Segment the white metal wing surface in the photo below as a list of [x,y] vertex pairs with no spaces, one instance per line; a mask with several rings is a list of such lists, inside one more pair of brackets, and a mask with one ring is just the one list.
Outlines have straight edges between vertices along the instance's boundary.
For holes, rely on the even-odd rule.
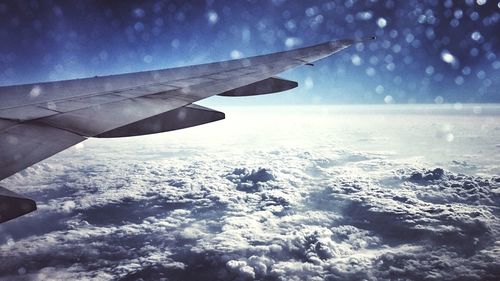
[[[0,181],[11,175],[82,141],[89,137],[119,137],[157,133],[194,126],[223,119],[223,113],[192,104],[197,101],[214,95],[231,96],[246,96],[279,92],[296,87],[298,83],[275,77],[279,73],[301,65],[308,64],[333,54],[359,41],[353,40],[337,40],[309,47],[242,59],[184,67],[90,78],[0,87]],[[0,223],[36,209],[36,205],[28,199],[0,187]]]

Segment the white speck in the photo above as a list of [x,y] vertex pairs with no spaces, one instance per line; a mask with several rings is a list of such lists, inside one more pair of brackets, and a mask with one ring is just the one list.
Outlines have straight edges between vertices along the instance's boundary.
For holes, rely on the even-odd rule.
[[377,94],[382,94],[384,91],[384,87],[382,85],[378,85],[375,90]]
[[318,14],[319,12],[319,11],[318,7],[311,7],[307,9],[306,8],[306,12],[305,10],[307,16],[312,17]]
[[477,75],[477,78],[482,80],[483,79],[486,77],[486,73],[482,70],[481,70],[477,73],[476,77]]
[[84,149],[84,144],[83,143],[79,143],[74,146],[75,148],[75,149],[79,150]]
[[323,15],[317,15],[312,22],[312,25],[317,25],[322,23],[324,19]]
[[406,35],[405,39],[407,43],[409,43],[414,42],[412,41],[416,38],[415,37],[412,33],[410,33]]
[[147,55],[145,56],[144,56],[143,60],[144,62],[149,64],[150,63],[153,61],[153,57],[151,55]]
[[56,110],[57,108],[56,104],[54,102],[50,101],[48,102],[47,103],[47,108],[51,110]]
[[133,16],[137,18],[141,18],[145,16],[145,12],[144,10],[140,8],[137,8],[133,10]]
[[422,14],[423,15],[419,15],[419,18],[418,16],[417,20],[420,24],[424,24],[426,21],[426,16]]
[[478,0],[475,2],[479,5],[483,5],[486,4],[487,0]]
[[476,41],[480,40],[482,36],[480,33],[481,32],[476,31],[471,34],[471,38]]
[[138,22],[134,24],[134,29],[139,32],[144,30],[144,24],[142,22]]
[[431,28],[427,28],[425,32],[427,38],[430,39],[430,40],[435,38],[435,33],[433,29]]
[[448,133],[447,135],[446,133],[446,140],[449,142],[453,142],[454,138],[454,135],[452,133]]
[[441,59],[445,62],[451,64],[457,63],[456,62],[456,58],[447,50],[443,50],[441,53]]
[[211,10],[212,11],[208,11],[207,16],[208,20],[210,24],[214,24],[217,23],[218,19],[218,15],[215,11]]
[[38,86],[34,86],[31,90],[29,94],[30,96],[30,97],[34,98],[39,96],[40,95],[42,91],[41,87],[37,85]]
[[393,104],[394,102],[394,100],[392,96],[388,95],[386,97],[385,95],[384,102],[387,104]]
[[454,82],[458,85],[462,85],[464,82],[464,78],[461,76],[457,76],[454,81],[456,81]]
[[450,26],[454,27],[458,27],[460,23],[459,20],[458,20],[455,18],[451,20],[450,25]]
[[462,74],[465,75],[469,75],[471,72],[471,68],[467,66],[462,69]]
[[311,77],[307,77],[304,82],[305,88],[308,89],[308,90],[313,88],[314,86],[314,82],[312,78]]
[[442,104],[444,102],[444,98],[441,96],[436,96],[436,98],[434,100],[435,103],[438,104]]
[[232,59],[238,59],[242,57],[243,55],[240,51],[236,50],[232,50],[234,51],[231,51],[230,55]]
[[379,18],[377,21],[377,25],[381,28],[383,28],[387,25],[387,21],[383,18]]
[[362,61],[362,60],[357,54],[353,54],[351,58],[352,64],[357,66],[361,65]]
[[372,76],[374,76],[376,74],[376,70],[372,67],[370,67],[366,69],[366,74],[371,77]]
[[463,105],[460,103],[455,103],[453,106],[454,109],[458,111],[459,111],[463,109]]
[[292,37],[288,37],[285,41],[285,46],[289,48],[292,48],[302,44],[302,40],[300,38]]
[[180,46],[180,41],[178,39],[174,39],[173,41],[172,39],[171,46],[176,49],[177,48]]
[[428,75],[432,75],[434,72],[434,67],[432,66],[428,66],[425,70],[426,74]]
[[19,275],[23,275],[26,274],[27,271],[26,270],[24,267],[22,267],[18,269],[18,273]]
[[433,15],[431,14],[426,17],[427,23],[433,25],[436,21],[436,17]]
[[292,31],[292,32],[296,30],[297,26],[295,21],[294,20],[290,20],[286,22],[285,27],[288,29],[286,30]]
[[370,11],[362,11],[364,12],[360,12],[356,14],[356,18],[357,18],[361,20],[369,20],[373,17],[373,13]]
[[394,53],[398,53],[401,52],[402,48],[399,44],[394,44],[391,49],[392,49]]
[[472,12],[470,15],[471,20],[475,21],[479,19],[480,17],[478,12]]

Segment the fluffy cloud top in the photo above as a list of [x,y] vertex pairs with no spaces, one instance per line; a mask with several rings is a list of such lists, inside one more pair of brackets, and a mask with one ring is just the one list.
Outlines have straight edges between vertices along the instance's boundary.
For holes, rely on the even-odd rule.
[[[66,152],[6,180],[4,186],[25,186],[24,193],[38,200],[39,210],[31,215],[0,226],[0,276],[5,280],[65,280],[69,279],[178,280],[357,280],[365,279],[494,280],[500,277],[499,177],[490,172],[498,164],[477,162],[480,157],[466,157],[476,171],[465,175],[456,164],[466,160],[458,157],[438,161],[422,160],[392,151],[399,143],[381,138],[397,134],[389,130],[375,135],[370,126],[354,126],[339,136],[342,125],[323,126],[324,115],[306,121],[319,125],[312,131],[305,126],[302,138],[294,136],[297,142],[283,142],[281,132],[272,133],[274,128],[260,132],[251,129],[251,123],[246,123],[241,139],[221,140],[219,133],[210,141],[195,143],[190,132],[147,139],[139,145],[134,139],[108,143],[89,141],[85,147]],[[395,129],[421,125],[419,117],[408,118],[398,126],[391,124]],[[339,148],[331,143],[332,136],[347,138]],[[221,141],[240,145],[220,147]],[[376,119],[375,115],[366,115],[367,119]],[[329,129],[332,135],[319,133]],[[165,145],[166,139],[176,145]],[[238,122],[232,128],[239,128],[242,123]],[[366,136],[358,143],[358,136]],[[248,139],[256,140],[249,146]]]

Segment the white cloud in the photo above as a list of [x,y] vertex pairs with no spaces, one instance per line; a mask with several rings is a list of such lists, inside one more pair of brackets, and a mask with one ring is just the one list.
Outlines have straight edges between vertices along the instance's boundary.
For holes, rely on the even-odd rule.
[[[484,162],[481,153],[488,153],[486,144],[481,152],[463,143],[461,134],[477,133],[478,124],[456,121],[452,115],[427,118],[393,112],[385,115],[343,111],[343,109],[314,107],[311,111],[294,113],[273,109],[272,113],[239,110],[232,114],[232,122],[146,138],[87,142],[84,149],[67,151],[6,180],[1,184],[38,199],[40,209],[32,215],[0,226],[0,276],[6,279],[20,278],[79,279],[93,278],[196,279],[246,280],[267,278],[282,280],[324,280],[408,278],[452,279],[461,276],[479,279],[499,277],[499,226],[498,213],[500,179],[491,176],[497,164]],[[443,124],[455,124],[456,140],[451,144],[435,138],[434,144],[437,151],[452,145],[463,145],[459,151],[470,156],[445,159],[402,145],[433,139]],[[454,171],[471,167],[479,173],[463,175]],[[489,128],[488,120],[475,115],[474,120]],[[484,136],[493,137],[489,129],[478,135],[478,146]],[[239,119],[237,112],[248,115],[249,120]],[[439,163],[443,170],[433,168]]]

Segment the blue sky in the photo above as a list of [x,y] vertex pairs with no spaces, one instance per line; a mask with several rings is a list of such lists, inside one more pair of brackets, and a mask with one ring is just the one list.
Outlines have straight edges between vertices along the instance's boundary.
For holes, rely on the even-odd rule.
[[497,0],[436,1],[383,1],[379,0],[347,1],[289,1],[284,0],[262,1],[213,1],[206,1],[21,1],[0,1],[0,81],[2,85],[64,79],[180,66],[254,55],[310,45],[338,38],[348,38],[377,35],[377,40],[366,45],[359,44],[333,57],[317,63],[314,68],[306,67],[286,73],[284,77],[297,80],[300,84],[299,88],[283,95],[236,100],[216,99],[210,103],[233,104],[293,104],[384,103],[499,102],[500,74],[499,39],[495,32],[500,28],[500,4]]

